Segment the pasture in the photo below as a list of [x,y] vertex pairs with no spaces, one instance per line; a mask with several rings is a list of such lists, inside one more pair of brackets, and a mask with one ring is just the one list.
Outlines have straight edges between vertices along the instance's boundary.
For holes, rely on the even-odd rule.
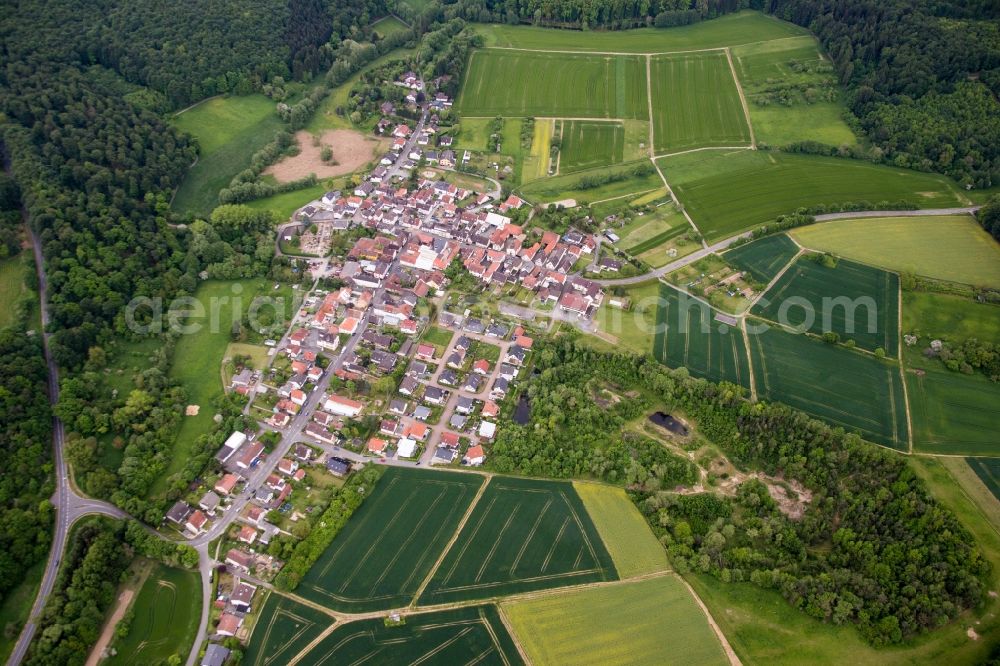
[[668,240],[681,233],[692,230],[683,214],[670,204],[666,204],[657,208],[652,212],[636,218],[626,227],[619,232],[622,237],[619,245],[633,255],[640,255],[663,244]]
[[786,404],[846,430],[859,432],[865,439],[903,451],[908,450],[908,432],[904,394],[898,366],[870,355],[827,344],[805,335],[789,333],[779,328],[769,328],[761,332],[755,332],[764,322],[751,319],[748,323],[751,360],[757,392],[762,399]]
[[966,458],[966,462],[980,480],[995,498],[1000,500],[1000,458]]
[[289,286],[274,292],[274,282],[266,279],[249,279],[232,281],[214,280],[202,282],[195,291],[194,298],[203,308],[203,314],[188,321],[193,330],[179,336],[175,346],[169,376],[186,390],[188,405],[198,405],[200,409],[197,415],[183,417],[166,471],[157,478],[150,490],[150,497],[160,497],[167,488],[169,476],[182,470],[198,437],[209,432],[214,426],[215,402],[223,393],[221,365],[230,342],[233,323],[242,321],[242,316],[233,312],[247,313],[256,298],[273,299],[273,307],[262,299],[261,316],[282,309],[274,318],[276,328],[283,332],[295,309],[295,300]]
[[610,298],[606,296],[594,319],[598,329],[604,336],[612,336],[615,346],[623,347],[640,355],[649,354],[653,348],[654,332],[656,327],[659,297],[661,286],[657,280],[626,287],[626,297],[632,302],[629,311],[624,311],[609,304]]
[[613,563],[573,486],[567,482],[500,477],[493,477],[469,518],[418,601],[424,605],[489,598],[542,589],[618,579]]
[[880,347],[890,358],[898,355],[899,333],[899,279],[896,274],[845,260],[838,261],[835,268],[829,268],[811,258],[802,256],[775,283],[752,308],[751,313],[768,320],[801,331],[819,335],[829,331],[837,333],[841,341],[854,340],[858,347],[873,352]]
[[260,94],[246,96],[211,98],[174,116],[170,121],[174,127],[195,137],[199,146],[198,162],[190,169],[176,192],[171,205],[173,209],[181,213],[190,212],[198,216],[207,216],[218,203],[218,192],[229,184],[233,177],[249,165],[251,156],[274,138],[275,133],[285,128],[275,110],[275,102]]
[[573,485],[612,559],[619,577],[623,579],[669,569],[666,551],[653,534],[644,518],[622,488],[595,483],[574,481]]
[[767,286],[795,256],[800,248],[786,234],[775,234],[727,251],[721,255],[728,264],[740,270],[746,271],[754,281]]
[[30,251],[24,251],[15,256],[0,260],[0,302],[4,303],[4,307],[0,309],[0,330],[14,323],[17,312],[15,306],[27,291],[25,280],[27,273],[27,260],[30,255]]
[[972,338],[1000,343],[1000,305],[975,302],[971,297],[927,292],[916,292],[904,291],[903,296],[903,332],[925,337],[921,342],[926,345],[929,341],[929,337],[951,340],[961,340]]
[[891,270],[977,286],[1000,287],[1000,245],[969,215],[950,216],[921,216],[836,220],[793,230],[790,234],[804,246],[820,251],[828,252]]
[[625,133],[623,124],[615,122],[601,122],[572,120],[564,121],[560,120],[561,132],[561,145],[559,159],[559,174],[605,165],[622,163],[624,157]]
[[732,56],[737,75],[748,101],[748,107],[757,140],[775,146],[783,146],[798,141],[815,141],[833,146],[857,144],[857,138],[844,120],[845,109],[832,63],[821,54],[817,40],[811,34],[796,38],[743,45],[732,49]]
[[653,57],[651,63],[651,89],[653,112],[655,150],[657,154],[711,146],[740,146],[750,144],[750,133],[726,54],[719,52],[706,52]]
[[332,666],[336,664],[360,664],[365,663],[389,665],[420,664],[480,664],[486,666],[502,666],[521,665],[523,661],[500,616],[496,606],[488,605],[413,615],[406,615],[404,624],[397,626],[386,626],[382,618],[363,620],[338,627],[311,650],[297,663],[301,666]]
[[582,177],[593,175],[616,174],[634,169],[642,162],[632,162],[618,165],[536,180],[519,187],[519,193],[533,203],[546,203],[568,199],[573,199],[580,205],[646,192],[662,188],[663,182],[655,170],[641,176],[628,175],[627,177],[595,187],[580,187]]
[[156,564],[134,600],[131,611],[134,615],[127,635],[116,643],[117,654],[103,662],[107,664],[151,664],[164,663],[174,654],[187,655],[198,629],[201,605],[201,582],[197,573],[168,567]]
[[717,311],[702,301],[666,285],[661,286],[652,354],[656,360],[672,368],[685,367],[694,376],[717,382],[726,381],[746,387],[750,385],[746,345],[740,329],[716,319]]
[[648,118],[648,110],[644,59],[634,56],[614,56],[580,55],[561,53],[523,52],[485,49],[474,51],[469,59],[463,85],[455,106],[463,116],[564,117],[643,119]]
[[665,664],[714,665],[722,666],[729,663],[718,639],[688,590],[679,579],[671,574],[646,580],[565,592],[528,600],[505,602],[502,607],[516,635],[533,663],[539,666],[565,664],[602,666],[606,664],[655,665]]
[[326,181],[310,187],[274,195],[265,198],[253,200],[245,203],[248,207],[258,210],[269,210],[275,213],[280,221],[288,221],[294,212],[311,201],[318,199],[333,186],[339,188],[344,181],[333,183]]
[[[997,438],[997,425],[1000,421],[1000,385],[979,374],[966,375],[943,368],[938,360],[908,359],[906,378],[913,424],[914,451],[955,455],[991,456],[1000,455],[1000,442]],[[924,370],[924,375],[913,372],[916,367]]]
[[454,532],[483,482],[483,476],[398,468],[388,469],[371,497],[367,499],[302,580],[296,592],[302,597],[331,608],[347,612],[365,612],[403,606],[409,603]]
[[[243,663],[252,666],[284,666],[323,631],[336,622],[332,618],[315,609],[273,592],[267,599],[260,611],[249,640]],[[265,593],[258,591],[258,596]]]
[[603,31],[556,30],[541,27],[495,23],[475,25],[476,31],[483,35],[487,46],[543,50],[552,49],[563,50],[644,53],[713,48],[763,41],[773,40],[808,34],[805,29],[755,11],[742,11],[688,26],[668,28],[646,28]]
[[963,201],[953,182],[942,176],[900,169],[853,160],[809,155],[742,150],[738,151],[705,151],[662,158],[657,161],[678,198],[682,202],[700,230],[710,242],[771,221],[779,215],[793,213],[800,207],[835,204],[907,200],[920,207],[933,208],[961,205]]
[[372,24],[373,31],[377,33],[383,40],[386,36],[407,30],[408,26],[396,17],[391,15],[380,19]]

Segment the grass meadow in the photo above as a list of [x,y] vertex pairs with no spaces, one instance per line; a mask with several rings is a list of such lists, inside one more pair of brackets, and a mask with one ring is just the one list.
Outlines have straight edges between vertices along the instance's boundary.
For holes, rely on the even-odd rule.
[[373,23],[371,27],[383,40],[386,36],[407,30],[408,26],[396,17],[389,15]]
[[737,146],[750,144],[750,134],[735,82],[726,55],[720,52],[705,52],[653,57],[651,64],[651,76],[655,151],[659,154],[709,146]]
[[669,28],[644,28],[618,31],[578,30],[559,30],[530,26],[515,26],[497,23],[476,25],[476,30],[484,36],[486,45],[522,49],[626,52],[643,53],[713,48],[780,39],[809,34],[805,29],[755,11],[742,11],[688,26]]
[[[275,593],[271,593],[260,611],[252,632],[244,658],[243,663],[249,666],[284,666],[324,630],[334,623],[333,619],[317,610]],[[260,589],[258,595],[265,593]]]
[[174,196],[172,207],[180,213],[191,212],[198,216],[207,216],[218,203],[218,192],[228,185],[233,177],[249,165],[251,156],[274,138],[276,132],[284,128],[275,110],[275,102],[261,94],[247,96],[211,98],[173,117],[171,123],[178,129],[194,136],[199,143],[199,154],[197,162],[188,172]]
[[[757,393],[762,399],[783,403],[847,430],[859,432],[865,439],[903,451],[909,447],[905,399],[898,366],[870,355],[827,344],[803,334],[794,334],[772,327],[764,333],[750,334],[750,353]],[[758,320],[748,321],[750,327],[761,325]]]
[[569,198],[581,205],[651,191],[663,186],[663,182],[655,171],[639,177],[633,176],[596,187],[582,189],[578,186],[583,176],[592,174],[617,173],[634,168],[638,163],[633,162],[533,181],[520,187],[519,192],[532,202],[553,202]]
[[795,256],[800,248],[786,234],[775,234],[735,248],[726,252],[722,256],[728,264],[747,273],[755,281],[765,285],[770,283]]
[[605,56],[534,52],[522,52],[486,49],[474,51],[469,59],[462,89],[455,106],[463,116],[566,117],[641,119],[648,117],[644,59],[633,56]]
[[1000,343],[1000,305],[975,302],[971,297],[925,292],[916,292],[904,291],[903,296],[903,332],[924,337],[923,344],[930,342],[927,336],[945,339],[962,340],[970,338]]
[[[751,310],[754,315],[818,335],[828,331],[836,332],[842,341],[854,340],[858,347],[873,352],[880,347],[890,357],[897,357],[899,340],[899,279],[897,274],[841,259],[834,268],[829,268],[803,255],[778,279]],[[826,305],[842,299],[849,299],[834,306]],[[865,307],[865,301],[874,307]],[[805,307],[812,306],[808,312]]]
[[657,311],[656,331],[653,343],[653,357],[662,363],[673,368],[686,367],[692,375],[714,381],[726,381],[749,388],[749,369],[746,346],[740,329],[715,319],[717,312],[705,303],[666,285],[660,287],[660,303]]
[[622,488],[595,483],[574,481],[573,486],[585,507],[614,563],[618,576],[623,579],[659,571],[670,569],[664,548],[654,536],[644,518]]
[[[913,425],[914,451],[954,455],[1000,456],[1000,442],[997,437],[997,425],[1000,421],[1000,385],[979,374],[967,375],[945,369],[937,360],[920,358],[911,350],[907,357],[908,370],[906,378]],[[914,372],[918,367],[924,374]]]
[[667,664],[714,665],[722,666],[729,663],[719,641],[689,591],[679,579],[671,574],[651,579],[556,594],[528,600],[505,602],[502,607],[516,635],[533,663],[541,666],[565,664],[602,666],[606,664],[654,665]]
[[[290,289],[286,287],[278,291],[273,290],[274,281],[263,279],[249,279],[236,281],[211,280],[201,283],[193,296],[204,306],[205,317],[191,322],[201,324],[200,329],[192,334],[180,335],[176,344],[169,375],[171,379],[178,381],[187,393],[188,404],[201,407],[196,416],[183,416],[180,429],[166,470],[151,487],[150,497],[159,497],[166,490],[170,476],[182,470],[198,437],[209,432],[214,425],[213,417],[216,412],[214,402],[224,394],[221,365],[231,341],[234,302],[237,297],[244,313],[257,295],[284,299],[285,321],[289,321],[294,309],[294,298]],[[217,304],[213,315],[213,303]]]
[[[857,138],[844,120],[846,109],[841,99],[808,101],[796,88],[803,87],[817,89],[840,89],[830,62],[821,53],[816,39],[811,34],[796,38],[743,45],[732,49],[734,66],[748,102],[748,108],[757,140],[773,146],[784,146],[797,141],[815,141],[834,146],[857,144]],[[788,103],[777,103],[770,100],[775,96],[784,96]],[[831,71],[818,71],[827,68]]]
[[423,605],[480,599],[557,587],[618,579],[614,565],[573,486],[567,482],[493,477],[457,538],[418,601]]
[[[651,353],[654,341],[654,331],[657,320],[657,302],[661,289],[661,284],[656,280],[626,287],[626,296],[631,302],[631,309],[624,311],[609,304],[610,297],[606,298],[593,319],[601,332],[614,337],[614,346],[623,347],[637,354],[644,355]],[[586,340],[594,340],[588,336]]]
[[165,663],[173,654],[186,655],[196,635],[200,618],[201,596],[201,580],[197,573],[168,567],[156,564],[136,596],[131,609],[134,616],[127,636],[116,643],[116,655],[103,662],[110,665],[146,663],[150,664]]
[[624,159],[625,139],[625,131],[623,125],[617,122],[601,122],[569,120],[561,122],[561,142],[559,162],[559,173],[566,173],[604,165],[621,163]]
[[0,301],[8,306],[0,309],[0,330],[14,323],[16,311],[13,305],[18,302],[27,291],[25,280],[27,273],[27,263],[30,251],[23,251],[16,256],[0,260]]
[[305,598],[336,610],[359,612],[390,609],[409,603],[454,532],[483,481],[480,475],[389,468],[374,491],[306,575],[297,589],[297,593]]
[[485,666],[520,666],[523,662],[516,646],[507,631],[496,606],[486,605],[407,616],[403,625],[387,627],[382,617],[349,623],[337,628],[313,648],[297,663],[301,666],[329,666],[333,664],[481,664]]
[[1000,287],[1000,245],[969,215],[950,216],[920,216],[837,220],[796,229],[790,233],[801,244],[812,249],[831,253],[892,270],[977,286]]
[[705,151],[663,158],[657,161],[678,198],[686,207],[698,228],[709,241],[723,238],[770,221],[782,214],[792,213],[802,206],[839,204],[866,201],[872,203],[905,199],[923,208],[960,206],[963,202],[954,184],[943,176],[900,169],[854,160],[807,155],[742,150],[738,151]]
[[346,80],[343,84],[332,90],[328,96],[320,103],[319,107],[305,127],[309,132],[315,134],[328,129],[353,129],[354,127],[349,118],[338,114],[336,109],[344,107],[349,97],[350,91],[364,73],[394,60],[400,60],[414,52],[409,49],[395,49],[366,65]]

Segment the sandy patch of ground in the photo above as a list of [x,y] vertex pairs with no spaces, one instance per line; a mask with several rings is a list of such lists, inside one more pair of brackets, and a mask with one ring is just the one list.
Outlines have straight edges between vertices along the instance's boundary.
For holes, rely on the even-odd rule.
[[[314,173],[320,179],[352,173],[373,160],[385,146],[386,142],[357,131],[344,129],[323,131],[317,146],[312,134],[304,130],[297,132],[296,136],[300,150],[298,155],[285,158],[267,168],[263,173],[272,175],[281,183],[300,179]],[[335,164],[325,164],[321,158],[321,151],[324,146],[331,147]]]
[[200,405],[188,405],[185,409],[185,416],[197,416],[200,410]]

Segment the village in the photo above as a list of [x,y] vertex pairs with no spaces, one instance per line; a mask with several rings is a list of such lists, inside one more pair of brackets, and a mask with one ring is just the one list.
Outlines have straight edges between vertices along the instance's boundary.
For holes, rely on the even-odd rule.
[[[571,229],[563,234],[531,227],[531,205],[514,195],[502,198],[500,187],[488,192],[473,192],[441,178],[423,178],[415,171],[430,165],[448,170],[456,165],[448,136],[437,136],[433,110],[451,102],[439,95],[424,103],[416,126],[384,120],[376,128],[393,136],[392,149],[352,192],[332,191],[300,208],[279,231],[279,241],[297,237],[297,245],[318,259],[296,259],[316,279],[283,339],[269,341],[268,367],[240,367],[232,376],[227,390],[247,396],[246,411],[258,427],[231,433],[198,483],[166,513],[164,527],[195,542],[215,543],[213,555],[224,568],[212,614],[213,637],[245,638],[255,590],[271,581],[284,563],[266,552],[275,537],[302,535],[295,525],[305,524],[315,498],[365,464],[472,467],[484,464],[497,434],[505,402],[521,379],[533,348],[532,320],[521,321],[499,308],[481,314],[451,303],[449,289],[457,270],[485,293],[514,288],[530,295],[532,303],[563,319],[588,322],[603,302],[604,290],[574,269],[594,256],[600,244],[593,236]],[[333,257],[334,238],[350,233],[349,251]],[[421,91],[424,83],[405,73],[398,85]],[[226,649],[212,644],[213,656]]]

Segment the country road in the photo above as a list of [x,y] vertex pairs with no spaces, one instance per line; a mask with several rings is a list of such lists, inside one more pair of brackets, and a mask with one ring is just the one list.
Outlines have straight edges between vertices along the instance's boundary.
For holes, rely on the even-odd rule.
[[[39,589],[29,617],[8,660],[10,666],[22,663],[37,629],[36,621],[53,589],[70,527],[80,518],[86,515],[100,514],[118,518],[129,518],[124,511],[106,502],[82,497],[75,492],[69,482],[68,471],[63,451],[65,434],[62,422],[53,414],[52,426],[53,438],[53,456],[56,486],[56,492],[52,499],[55,509],[55,523],[52,543],[48,560]],[[44,354],[49,373],[48,382],[49,402],[54,406],[58,400],[59,392],[58,368],[51,354],[47,329],[49,321],[47,298],[47,283],[40,243],[36,233],[28,226],[32,244],[38,277]]]
[[[659,278],[710,255],[724,250],[740,239],[749,237],[752,232],[743,232],[717,242],[659,268],[640,275],[625,278],[609,279],[598,279],[594,281],[603,286],[621,286],[638,284]],[[847,212],[824,214],[814,216],[816,223],[847,219],[891,217],[926,216],[941,216],[967,214],[974,214],[979,210],[979,206],[952,208],[908,210]]]

